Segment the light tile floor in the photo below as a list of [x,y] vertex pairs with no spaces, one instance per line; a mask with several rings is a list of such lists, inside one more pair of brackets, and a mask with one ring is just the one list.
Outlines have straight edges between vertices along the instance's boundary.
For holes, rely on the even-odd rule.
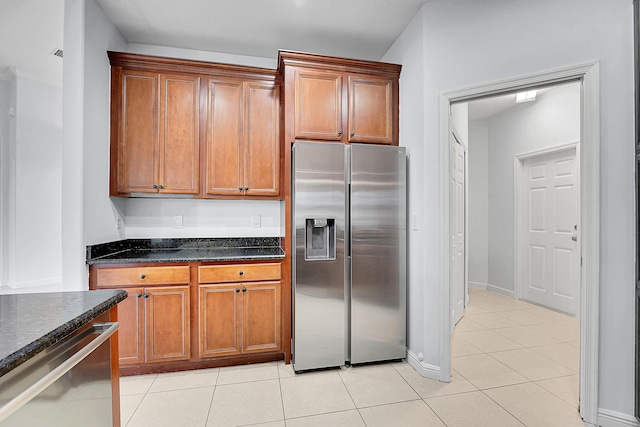
[[583,426],[578,411],[579,324],[576,319],[520,301],[485,291],[471,289],[469,306],[455,330],[453,341],[453,374],[451,383],[443,383],[421,377],[408,363],[392,363],[328,370],[295,375],[290,365],[279,362],[234,367],[121,378],[121,410],[123,427],[251,426],[449,426],[563,426]]

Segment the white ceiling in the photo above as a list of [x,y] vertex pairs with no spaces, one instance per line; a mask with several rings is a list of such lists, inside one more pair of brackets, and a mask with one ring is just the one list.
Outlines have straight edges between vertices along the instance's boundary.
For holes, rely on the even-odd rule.
[[[516,96],[516,92],[511,94],[501,95],[484,98],[468,102],[468,113],[469,121],[485,119],[492,117],[518,105],[515,100]],[[537,91],[536,100],[557,87],[558,86],[553,86],[551,87],[539,88]]]
[[[414,16],[422,4],[430,0],[154,0],[95,0],[128,42],[271,58],[275,58],[279,49],[294,50],[361,59],[379,60]],[[0,78],[12,78],[9,67],[17,68],[18,74],[62,84],[62,60],[49,53],[56,48],[63,48],[64,0],[0,0],[0,72]]]

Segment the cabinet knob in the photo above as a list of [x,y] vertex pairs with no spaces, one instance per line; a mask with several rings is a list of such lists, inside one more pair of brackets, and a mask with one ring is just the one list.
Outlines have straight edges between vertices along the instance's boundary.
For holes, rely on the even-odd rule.
[[339,131],[338,134],[338,136],[342,136],[343,132],[341,131]]
[[239,271],[239,275],[242,276],[243,276],[244,272],[243,271]]
[[145,279],[146,277],[146,275],[144,274],[140,274],[140,279]]
[[164,189],[164,186],[163,185],[159,185],[160,190],[161,189]]
[[354,137],[355,133],[353,132],[351,132],[350,135],[350,137]]
[[242,292],[246,292],[247,290],[248,289],[244,288],[243,287]]
[[142,294],[141,293],[137,293],[137,298],[141,298],[142,296]]
[[157,189],[158,187],[155,183],[153,186],[154,189]]
[[240,289],[236,289],[235,292],[238,293],[240,292]]
[[144,298],[148,298],[149,296],[149,294],[145,294],[144,297]]
[[248,187],[244,187],[245,192],[246,191],[250,189]]
[[243,190],[243,187],[241,187],[237,188],[241,191]]

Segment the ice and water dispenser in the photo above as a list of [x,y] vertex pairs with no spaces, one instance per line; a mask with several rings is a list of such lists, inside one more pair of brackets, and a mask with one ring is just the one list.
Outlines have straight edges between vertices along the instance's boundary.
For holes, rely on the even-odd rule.
[[313,261],[314,260],[335,260],[336,256],[336,247],[335,242],[336,236],[335,219],[331,218],[313,218],[306,219],[305,260]]

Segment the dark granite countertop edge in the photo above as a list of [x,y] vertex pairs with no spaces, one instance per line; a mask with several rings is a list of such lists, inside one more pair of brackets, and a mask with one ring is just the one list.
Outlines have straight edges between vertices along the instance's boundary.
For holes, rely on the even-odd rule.
[[32,342],[24,346],[20,349],[0,360],[0,377],[29,360],[39,353],[60,341],[73,332],[124,300],[127,296],[127,292],[120,289],[115,295],[62,325],[60,325],[51,331]]
[[285,258],[284,252],[280,255],[276,255],[270,256],[266,255],[256,256],[231,257],[199,258],[175,258],[159,259],[137,258],[115,259],[99,259],[87,260],[87,265],[102,264],[124,264],[147,263],[177,263],[200,262],[250,261],[269,260],[277,259],[279,260]]

